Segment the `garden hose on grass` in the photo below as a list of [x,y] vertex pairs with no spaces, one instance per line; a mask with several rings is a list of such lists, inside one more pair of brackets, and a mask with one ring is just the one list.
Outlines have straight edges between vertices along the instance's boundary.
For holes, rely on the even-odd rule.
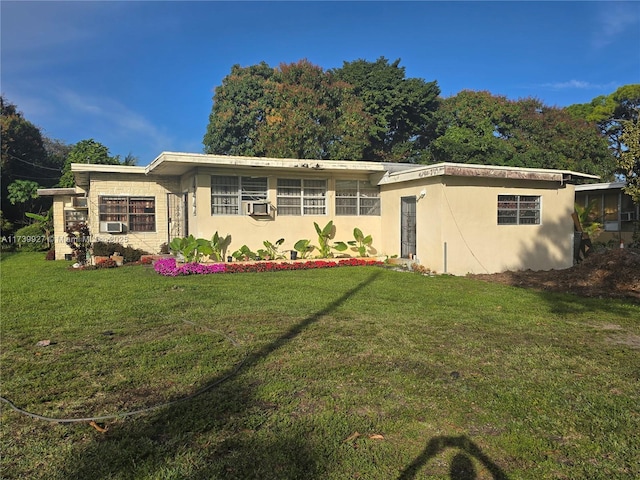
[[[0,400],[8,405],[15,411],[19,413],[30,417],[34,419],[63,424],[68,423],[88,423],[97,430],[103,432],[107,430],[100,427],[94,422],[99,422],[128,417],[145,413],[187,401],[193,399],[219,385],[236,375],[244,364],[248,356],[246,351],[243,357],[233,368],[230,372],[213,382],[206,385],[195,392],[186,396],[167,402],[140,409],[102,416],[75,418],[56,418],[41,415],[27,411],[17,406],[7,398],[0,396]],[[183,320],[184,323],[196,327],[202,328],[210,332],[222,335],[225,338],[236,348],[240,348],[237,342],[227,334],[199,325],[194,322]]]

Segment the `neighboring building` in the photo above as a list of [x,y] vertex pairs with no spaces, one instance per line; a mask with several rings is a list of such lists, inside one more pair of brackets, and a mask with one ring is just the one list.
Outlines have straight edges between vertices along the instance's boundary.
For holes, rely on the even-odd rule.
[[576,185],[576,203],[586,207],[590,202],[594,202],[591,220],[600,223],[604,229],[594,241],[606,243],[610,241],[618,242],[623,241],[625,245],[631,243],[636,223],[640,218],[640,206],[635,204],[630,195],[624,193],[621,189],[625,186],[625,182],[615,182],[611,183],[601,183],[580,185]]
[[291,249],[297,240],[308,239],[316,243],[315,221],[322,227],[332,220],[336,228],[335,240],[351,241],[354,226],[373,236],[373,255],[418,258],[420,263],[437,272],[459,275],[529,269],[542,270],[567,268],[573,264],[573,236],[574,181],[598,177],[569,171],[445,163],[433,165],[395,164],[353,161],[325,161],[209,155],[164,152],[146,167],[82,164],[72,164],[77,187],[73,189],[43,189],[40,195],[53,195],[57,260],[71,252],[61,239],[66,229],[79,221],[87,221],[94,240],[117,241],[154,253],[173,238],[189,235],[210,239],[215,232],[232,236],[230,253],[245,244],[255,252],[265,239],[272,242],[284,237],[283,251]]

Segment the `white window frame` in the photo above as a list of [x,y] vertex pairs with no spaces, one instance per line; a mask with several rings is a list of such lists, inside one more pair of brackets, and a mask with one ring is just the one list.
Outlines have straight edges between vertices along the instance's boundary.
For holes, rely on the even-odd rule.
[[[242,202],[268,201],[268,177],[262,177],[236,176],[230,175],[211,175],[211,216],[230,215],[241,215],[245,214],[242,208]],[[221,180],[226,179],[227,183],[214,183],[215,179]],[[216,190],[216,187],[227,187],[225,192],[221,189]]]
[[79,223],[87,223],[88,219],[88,211],[85,209],[64,209],[65,232],[71,229],[75,229]]
[[[336,180],[335,193],[335,212],[336,216],[381,216],[381,207],[379,187],[370,183],[369,181],[357,180]],[[349,209],[350,213],[345,213],[345,209]],[[355,183],[355,189],[352,187]]]
[[277,181],[277,205],[276,210],[278,215],[287,216],[314,216],[327,214],[327,179],[305,179],[279,178]]
[[506,195],[498,195],[497,208],[497,225],[541,225],[542,199],[540,195]]

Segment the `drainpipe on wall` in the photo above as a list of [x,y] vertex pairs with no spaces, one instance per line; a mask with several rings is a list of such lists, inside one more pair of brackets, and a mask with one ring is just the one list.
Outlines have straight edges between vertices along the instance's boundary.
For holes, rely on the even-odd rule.
[[443,251],[444,255],[444,274],[447,274],[447,242],[444,242],[444,247]]

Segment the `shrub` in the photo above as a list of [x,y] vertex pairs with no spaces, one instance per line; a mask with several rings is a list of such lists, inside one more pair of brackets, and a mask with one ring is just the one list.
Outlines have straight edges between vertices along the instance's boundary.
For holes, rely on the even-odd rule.
[[94,242],[92,246],[93,256],[109,256],[114,253],[114,243],[100,242]]
[[15,234],[16,244],[20,251],[31,252],[43,251],[47,250],[47,244],[44,231],[40,225],[34,224],[20,228]]
[[88,226],[85,222],[80,222],[67,230],[67,244],[72,250],[72,256],[78,264],[85,265],[87,261],[87,252],[90,246],[90,231]]
[[138,262],[143,255],[147,255],[148,253],[140,249],[137,249],[130,246],[126,246],[123,250],[122,254],[124,263],[129,263]]

